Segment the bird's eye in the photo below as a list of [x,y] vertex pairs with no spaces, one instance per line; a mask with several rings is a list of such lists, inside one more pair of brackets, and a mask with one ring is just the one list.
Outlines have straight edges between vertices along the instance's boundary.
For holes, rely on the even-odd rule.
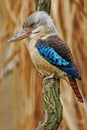
[[29,26],[32,27],[36,24],[34,23],[33,23]]

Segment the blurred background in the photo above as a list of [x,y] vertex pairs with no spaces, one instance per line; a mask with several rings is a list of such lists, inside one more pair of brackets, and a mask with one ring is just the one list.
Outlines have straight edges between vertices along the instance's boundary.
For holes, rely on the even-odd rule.
[[[19,42],[15,43],[8,44],[7,41],[9,38],[21,30],[23,23],[28,16],[35,11],[36,6],[34,0],[0,0],[0,130],[33,130],[37,127],[38,123],[43,117],[43,109],[41,101],[41,93],[42,87],[40,78],[39,78],[35,69],[31,61],[28,50],[26,48],[25,43],[29,41],[26,39]],[[87,130],[87,0],[52,0],[51,9],[51,15],[54,20],[60,36],[69,46],[72,52],[75,61],[81,73],[82,77],[82,81],[78,81],[79,88],[84,98],[84,104],[79,103],[76,99],[74,94],[71,88],[65,81],[61,81],[61,100],[63,107],[63,119],[61,124],[59,130]]]

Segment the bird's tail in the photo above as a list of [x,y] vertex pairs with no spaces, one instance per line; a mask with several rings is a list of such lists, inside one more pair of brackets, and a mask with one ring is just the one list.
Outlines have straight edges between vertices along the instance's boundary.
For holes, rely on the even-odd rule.
[[70,84],[75,94],[78,99],[79,102],[83,103],[84,102],[80,92],[79,90],[75,79],[69,77],[68,80],[69,78]]

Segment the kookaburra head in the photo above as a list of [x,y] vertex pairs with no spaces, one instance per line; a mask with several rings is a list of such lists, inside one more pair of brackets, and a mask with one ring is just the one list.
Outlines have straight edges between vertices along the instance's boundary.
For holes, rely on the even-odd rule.
[[50,35],[56,35],[57,33],[57,31],[53,21],[51,18],[46,12],[42,11],[38,11],[34,13],[30,16],[28,18],[24,23],[23,26],[23,30],[13,37],[8,40],[8,42],[18,41],[27,37],[31,40],[32,39],[37,39],[37,40],[41,38],[44,38]]

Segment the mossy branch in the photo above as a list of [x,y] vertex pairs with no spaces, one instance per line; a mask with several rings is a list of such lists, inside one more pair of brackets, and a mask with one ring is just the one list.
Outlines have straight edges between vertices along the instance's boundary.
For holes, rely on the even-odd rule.
[[43,84],[42,95],[42,101],[45,114],[43,121],[40,123],[39,124],[38,128],[35,130],[57,130],[62,120],[62,106],[60,100],[60,80],[57,78],[50,78],[52,79],[47,78],[46,80],[43,80]]
[[48,13],[49,14],[50,14],[51,4],[51,0],[36,0],[36,10],[39,11],[44,11]]
[[[42,77],[43,81],[42,96],[43,110],[44,108],[45,115],[43,121],[40,122],[36,130],[57,130],[62,120],[62,105],[60,101],[60,80],[56,75],[52,78],[47,78],[43,79]],[[50,14],[51,2],[51,0],[36,0],[36,10],[38,11],[42,11],[42,10],[48,13],[49,14]]]

